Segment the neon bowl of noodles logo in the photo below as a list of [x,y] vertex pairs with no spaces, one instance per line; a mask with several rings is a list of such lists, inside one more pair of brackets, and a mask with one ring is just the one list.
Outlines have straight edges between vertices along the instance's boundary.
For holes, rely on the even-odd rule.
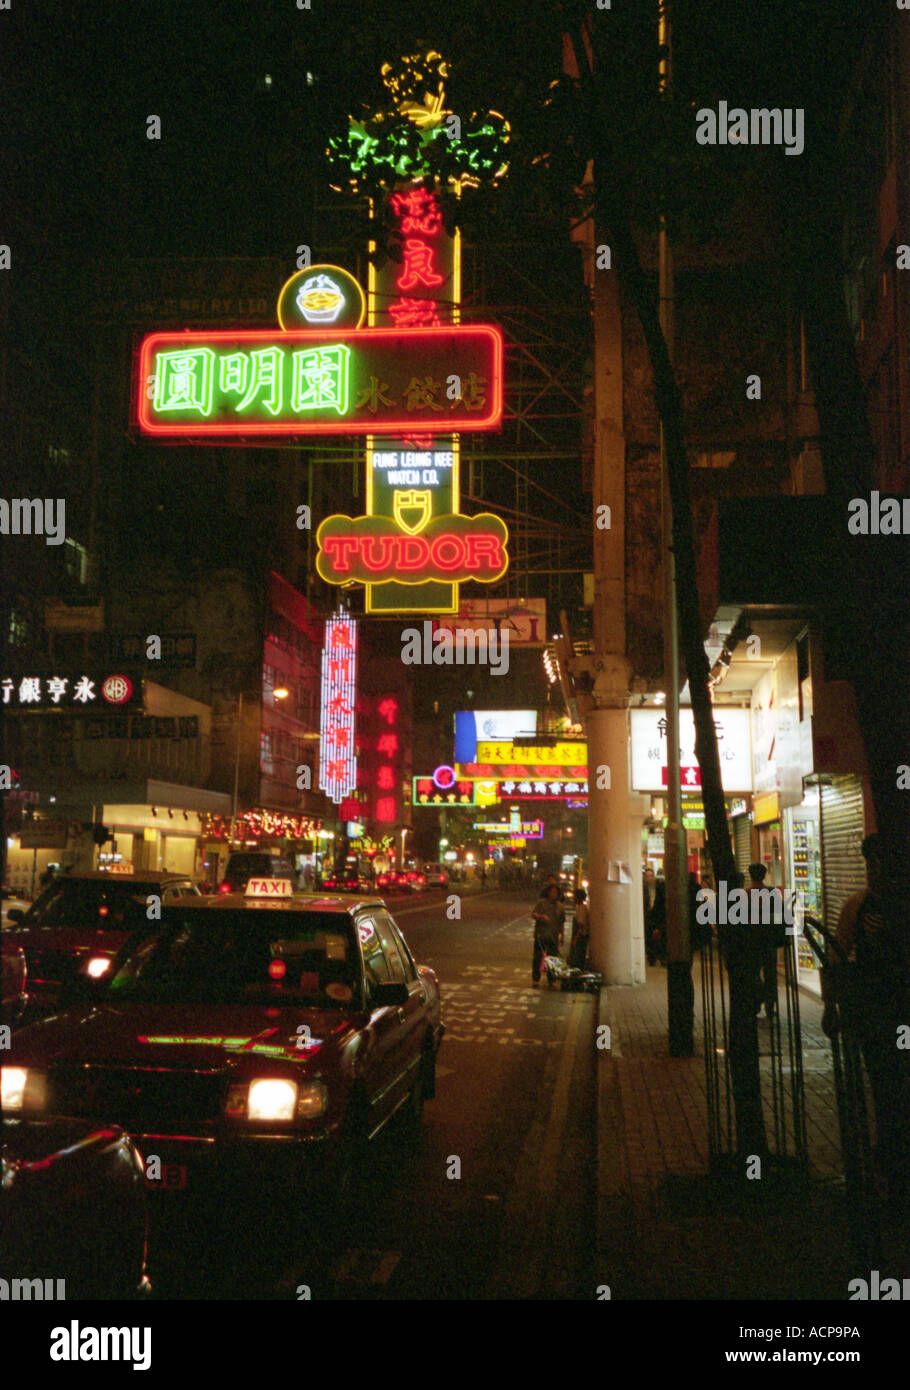
[[318,274],[305,280],[297,293],[296,301],[303,317],[309,323],[334,323],[345,304],[345,297],[337,283],[325,274]]
[[101,696],[108,703],[116,705],[124,704],[129,700],[133,692],[133,686],[128,677],[118,674],[107,676],[101,686]]

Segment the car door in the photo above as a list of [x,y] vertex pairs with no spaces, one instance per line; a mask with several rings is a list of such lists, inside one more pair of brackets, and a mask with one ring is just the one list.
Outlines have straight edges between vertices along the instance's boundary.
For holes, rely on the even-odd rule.
[[399,1041],[399,1094],[408,1092],[414,1083],[415,1073],[420,1063],[425,1021],[425,991],[406,949],[401,949],[395,925],[386,911],[375,911],[373,915],[393,981],[405,983],[408,989],[408,1002],[398,1011],[402,1026]]
[[403,1007],[375,1007],[371,998],[377,985],[391,982],[393,977],[375,921],[376,913],[371,911],[357,915],[356,922],[364,964],[367,1007],[371,1009],[370,1029],[372,1037],[365,1080],[371,1104],[371,1131],[375,1131],[391,1114],[401,1099],[403,1091],[403,1072],[402,1049],[406,1012]]

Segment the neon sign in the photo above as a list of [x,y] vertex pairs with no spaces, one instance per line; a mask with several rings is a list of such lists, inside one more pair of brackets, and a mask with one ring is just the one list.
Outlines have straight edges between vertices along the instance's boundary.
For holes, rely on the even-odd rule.
[[438,770],[432,777],[413,777],[412,782],[412,802],[419,805],[434,804],[475,805],[476,801],[475,782],[467,780],[457,780],[454,775],[454,769],[449,769],[453,774],[451,782],[442,785],[436,781]]
[[346,517],[337,515],[327,518],[317,529],[317,571],[326,583],[421,584],[430,581],[461,581],[473,579],[489,583],[501,578],[508,565],[507,545],[508,533],[503,521],[491,513],[470,517],[459,515],[434,517],[418,532],[401,532],[393,520],[379,516]]
[[343,268],[332,265],[315,265],[294,274],[284,285],[279,295],[277,311],[278,321],[284,331],[330,324],[335,328],[360,328],[366,313],[366,304],[363,290],[358,281]]
[[[497,428],[502,415],[502,336],[496,327],[473,325],[403,331],[379,328],[328,333],[318,330],[282,333],[256,330],[219,332],[153,333],[143,340],[139,359],[138,424],[144,433],[159,437],[217,438],[228,441],[281,435],[399,433],[404,429],[429,433]],[[460,394],[447,393],[446,383],[453,374],[460,384]]]
[[357,648],[357,627],[354,619],[340,609],[336,616],[327,620],[322,657],[322,675],[319,774],[318,785],[336,805],[346,798],[357,785],[357,763],[354,740]]

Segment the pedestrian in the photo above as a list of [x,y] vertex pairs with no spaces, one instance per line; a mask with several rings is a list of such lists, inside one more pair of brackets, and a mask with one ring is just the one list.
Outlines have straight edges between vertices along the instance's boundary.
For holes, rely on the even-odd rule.
[[539,984],[542,960],[545,955],[557,955],[561,949],[565,916],[564,909],[558,900],[558,888],[555,882],[551,882],[533,909],[534,933],[534,946],[532,968],[532,981],[535,986]]
[[906,1217],[910,1194],[910,1053],[900,1047],[901,1031],[910,1016],[910,983],[897,929],[886,921],[880,837],[873,833],[863,840],[861,851],[866,862],[867,888],[849,897],[840,911],[836,934],[845,958],[832,960],[822,972],[822,996],[825,1003],[822,1026],[829,1038],[839,1022],[859,1040],[872,1092],[877,1142],[876,1157],[887,1186],[889,1204],[896,1215]]
[[759,861],[748,865],[749,880],[749,922],[756,939],[758,974],[756,981],[756,1015],[764,1004],[765,1015],[768,1020],[772,1019],[777,1010],[778,986],[778,951],[786,942],[786,928],[783,917],[783,899],[779,889],[763,890],[768,867]]
[[653,869],[649,866],[645,868],[643,884],[643,903],[646,956],[649,965],[665,962],[666,956],[665,934],[666,930],[666,886],[663,879],[657,880]]
[[586,964],[590,933],[590,920],[586,889],[579,888],[574,891],[575,908],[572,939],[568,962],[569,966],[584,970]]

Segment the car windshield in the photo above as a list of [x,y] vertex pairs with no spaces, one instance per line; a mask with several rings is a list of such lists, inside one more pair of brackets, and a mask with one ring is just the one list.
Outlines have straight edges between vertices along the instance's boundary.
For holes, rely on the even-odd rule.
[[95,880],[61,879],[51,884],[30,908],[23,919],[23,924],[36,927],[113,930],[125,929],[126,918],[132,915],[133,899],[162,893],[161,883],[112,879]]
[[257,876],[269,877],[290,872],[290,864],[285,860],[257,853],[248,854],[233,854],[230,858],[227,872],[233,876]]
[[154,931],[143,933],[132,943],[107,989],[116,1001],[175,1003],[297,1005],[325,1008],[351,1007],[359,995],[359,961],[350,921],[344,914],[268,909],[231,909],[205,908],[187,912],[175,907],[163,910],[161,923]]

